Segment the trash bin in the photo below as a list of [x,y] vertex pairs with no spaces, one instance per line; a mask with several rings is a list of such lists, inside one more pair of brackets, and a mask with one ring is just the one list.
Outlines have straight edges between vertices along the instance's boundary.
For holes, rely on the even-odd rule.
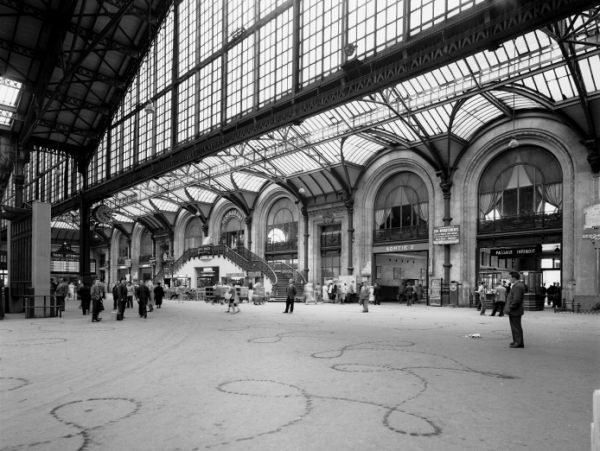
[[460,288],[461,284],[455,281],[451,281],[449,285],[449,304],[451,305],[458,306],[459,300],[459,296]]

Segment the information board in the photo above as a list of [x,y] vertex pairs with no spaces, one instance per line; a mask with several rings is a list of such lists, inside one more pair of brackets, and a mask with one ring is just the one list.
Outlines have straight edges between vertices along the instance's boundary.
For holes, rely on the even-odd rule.
[[460,241],[460,225],[452,225],[450,226],[446,226],[434,227],[433,232],[433,245],[458,244]]
[[441,291],[442,279],[430,279],[430,286],[429,305],[441,306]]

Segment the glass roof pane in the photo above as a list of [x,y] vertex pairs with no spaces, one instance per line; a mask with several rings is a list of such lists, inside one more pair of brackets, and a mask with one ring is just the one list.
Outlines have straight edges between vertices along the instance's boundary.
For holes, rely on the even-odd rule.
[[339,140],[334,140],[336,141],[327,142],[319,145],[313,146],[314,151],[321,157],[329,164],[340,161],[340,155]]
[[8,127],[11,127],[13,122],[15,112],[21,90],[22,84],[0,76],[0,125]]
[[194,201],[205,203],[212,203],[219,196],[212,191],[207,190],[196,186],[191,186],[186,188],[187,191]]
[[18,98],[21,91],[22,84],[18,82],[2,77],[0,77],[0,106],[15,107],[17,106]]
[[262,187],[266,181],[264,178],[244,172],[237,172],[232,175],[237,186],[242,190],[254,192],[259,192]]
[[209,184],[219,189],[219,190],[234,191],[236,189],[231,180],[230,174],[225,174],[225,175],[214,177],[209,180]]
[[348,138],[344,143],[343,147],[344,159],[351,163],[362,165],[375,154],[382,149],[382,145],[365,139],[355,135]]
[[272,164],[278,169],[279,169],[284,176],[289,176],[319,169],[321,169],[321,166],[311,158],[302,152],[291,155],[287,155],[271,160]]
[[404,121],[400,120],[395,121],[379,125],[375,129],[383,130],[391,133],[392,135],[397,136],[402,139],[409,142],[413,142],[418,140],[418,137],[409,126],[406,125]]
[[135,221],[130,217],[118,212],[114,212],[113,216],[113,220],[120,223],[131,223]]
[[61,219],[51,220],[51,228],[71,230],[79,230],[79,229],[78,225],[66,221]]
[[457,113],[452,130],[454,134],[466,140],[468,140],[476,130],[496,117],[501,116],[502,112],[481,95],[477,95],[467,101],[460,109]]
[[141,208],[140,208],[135,204],[131,205],[129,205],[120,207],[120,208],[123,213],[128,215],[132,217],[139,217],[147,215],[149,213]]
[[154,197],[151,201],[160,211],[173,212],[175,212],[179,210],[179,205],[173,201],[164,198],[158,197]]
[[586,91],[589,94],[593,93],[600,90],[600,56],[594,55],[582,60],[578,62],[581,69]]
[[530,109],[544,107],[541,103],[536,102],[527,97],[521,95],[508,92],[504,91],[492,91],[494,96],[505,104],[512,109]]

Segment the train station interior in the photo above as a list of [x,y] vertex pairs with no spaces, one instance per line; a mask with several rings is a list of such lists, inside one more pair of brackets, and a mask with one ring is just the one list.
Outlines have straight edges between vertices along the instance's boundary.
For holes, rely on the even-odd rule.
[[[387,449],[442,450],[587,449],[592,418],[592,391],[600,387],[599,319],[600,307],[600,2],[579,0],[46,0],[0,1],[0,450]],[[525,283],[525,349],[511,350],[508,318],[489,317],[499,286],[510,284],[512,271]],[[151,311],[113,308],[112,289],[120,283],[132,287],[164,288],[164,306]],[[98,283],[107,290],[100,322],[94,322],[81,306],[80,289]],[[364,285],[370,294],[369,315],[360,315],[359,293]],[[294,287],[294,315],[281,315],[292,282]],[[241,310],[239,315],[225,315],[230,292]]]

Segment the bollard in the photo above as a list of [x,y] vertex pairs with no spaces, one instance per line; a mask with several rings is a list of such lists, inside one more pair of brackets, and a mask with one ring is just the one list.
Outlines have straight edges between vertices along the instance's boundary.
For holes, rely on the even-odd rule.
[[593,421],[591,424],[591,451],[600,451],[600,390],[595,390],[593,394]]
[[576,313],[580,313],[581,311],[581,303],[577,303],[576,308]]

